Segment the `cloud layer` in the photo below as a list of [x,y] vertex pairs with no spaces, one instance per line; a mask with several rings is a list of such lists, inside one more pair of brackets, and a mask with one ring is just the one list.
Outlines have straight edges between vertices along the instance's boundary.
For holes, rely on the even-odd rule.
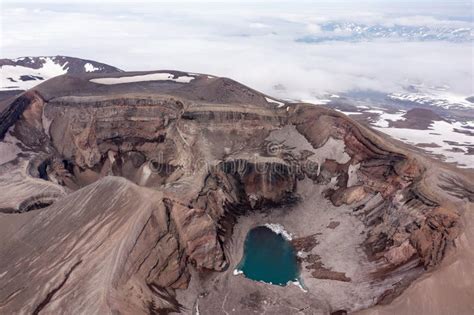
[[246,4],[198,3],[183,5],[168,3],[135,5],[131,3],[99,6],[95,5],[27,4],[18,5],[7,2],[1,10],[2,23],[0,49],[2,57],[15,57],[31,55],[69,55],[101,61],[128,70],[175,69],[230,77],[275,96],[298,99],[311,99],[316,95],[328,92],[336,93],[358,89],[370,89],[395,93],[410,84],[423,83],[432,86],[449,85],[454,93],[473,95],[472,40],[453,42],[435,39],[424,41],[396,36],[355,41],[324,41],[315,43],[297,42],[298,38],[323,35],[325,23],[353,23],[369,26],[379,25],[389,27],[400,25],[454,31],[461,29],[473,36],[472,11],[466,10],[466,3],[429,5],[420,0],[418,4],[383,6],[368,3],[365,7],[353,2],[320,5],[279,2],[271,6],[263,4]]

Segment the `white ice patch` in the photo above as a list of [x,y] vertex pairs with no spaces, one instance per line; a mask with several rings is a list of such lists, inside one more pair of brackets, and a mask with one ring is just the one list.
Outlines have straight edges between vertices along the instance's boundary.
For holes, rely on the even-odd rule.
[[100,68],[96,67],[90,63],[86,63],[84,66],[85,71],[88,72],[93,72],[97,70],[100,70]]
[[363,112],[359,112],[353,111],[355,112],[349,111],[344,111],[339,109],[335,109],[335,110],[348,116],[359,115],[363,114]]
[[274,103],[278,105],[277,107],[279,108],[284,106],[285,104],[285,103],[275,100],[271,98],[265,97],[266,101],[269,103]]
[[268,223],[264,225],[264,226],[272,230],[274,233],[282,235],[286,240],[292,240],[292,235],[288,232],[285,230],[283,226],[279,224]]
[[379,118],[377,122],[371,124],[377,127],[382,127],[384,128],[389,127],[389,121],[398,121],[407,119],[402,115],[406,115],[406,111],[401,111],[394,114],[387,113],[380,110],[368,110],[364,112],[376,113],[379,114]]
[[307,293],[309,291],[303,287],[302,283],[298,280],[295,281],[289,281],[287,284],[287,285],[292,284],[300,288],[303,292]]
[[130,76],[110,78],[102,78],[90,79],[91,82],[100,84],[109,85],[126,83],[148,81],[172,81],[180,83],[188,83],[196,78],[192,76],[180,76],[174,79],[174,75],[169,73],[154,73],[152,74]]
[[67,63],[65,63],[62,67],[61,65],[54,62],[51,58],[47,57],[42,57],[41,59],[45,61],[45,62],[42,67],[42,68],[39,69],[43,75],[48,77],[48,78],[60,75],[67,73],[68,66],[67,68]]
[[236,276],[241,275],[239,274],[243,274],[243,271],[238,269],[234,269],[233,271],[233,275]]

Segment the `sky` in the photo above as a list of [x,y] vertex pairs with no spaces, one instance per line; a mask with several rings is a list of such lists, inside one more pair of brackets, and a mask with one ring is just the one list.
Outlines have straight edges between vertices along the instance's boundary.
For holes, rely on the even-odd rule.
[[45,55],[67,55],[104,62],[125,70],[145,70],[172,69],[230,77],[276,97],[309,100],[325,93],[340,93],[357,90],[372,90],[388,92],[399,92],[412,85],[447,86],[454,93],[468,96],[473,94],[473,43],[474,33],[473,10],[471,1],[380,0],[364,1],[223,1],[108,1],[22,1],[0,0],[0,58]]

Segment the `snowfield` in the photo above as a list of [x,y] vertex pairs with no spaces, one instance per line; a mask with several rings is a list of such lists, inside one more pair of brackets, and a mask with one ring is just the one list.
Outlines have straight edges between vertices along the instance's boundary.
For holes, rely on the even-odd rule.
[[474,109],[474,104],[467,101],[465,95],[458,95],[448,91],[444,90],[432,90],[430,91],[424,91],[412,93],[393,93],[388,95],[389,98],[394,100],[410,102],[426,105],[434,106],[443,108],[448,109],[452,108],[467,109]]
[[[474,157],[471,155],[466,155],[467,148],[465,147],[474,145],[474,137],[472,136],[454,131],[454,128],[465,131],[470,131],[462,123],[458,122],[451,123],[444,121],[434,121],[427,130],[422,130],[399,128],[395,128],[373,127],[376,129],[402,141],[415,145],[420,143],[427,144],[434,144],[438,147],[424,147],[423,149],[433,154],[445,156],[445,162],[454,162],[458,163],[460,167],[465,167],[474,168]],[[452,152],[456,148],[463,150],[463,152]],[[459,145],[453,145],[448,142],[455,142]]]
[[[370,123],[373,128],[404,142],[417,146],[430,153],[437,156],[442,156],[444,161],[453,163],[457,163],[460,168],[474,168],[474,156],[468,154],[468,147],[474,147],[474,136],[468,134],[473,131],[474,125],[474,121],[463,122],[433,121],[426,130],[406,128],[389,127],[389,121],[402,121],[407,119],[403,115],[407,112],[403,110],[393,114],[387,113],[380,109],[374,109],[366,110],[367,107],[361,106],[357,106],[364,111],[357,112],[353,112],[338,110],[338,111],[350,116],[361,115],[365,113],[374,113],[379,115],[378,120]],[[456,132],[455,129],[456,129],[462,132]]]
[[155,73],[151,74],[132,76],[119,77],[111,78],[101,78],[91,79],[90,82],[101,84],[109,85],[127,83],[147,81],[172,81],[180,83],[188,83],[196,78],[192,76],[180,76],[175,79],[173,74],[167,73]]

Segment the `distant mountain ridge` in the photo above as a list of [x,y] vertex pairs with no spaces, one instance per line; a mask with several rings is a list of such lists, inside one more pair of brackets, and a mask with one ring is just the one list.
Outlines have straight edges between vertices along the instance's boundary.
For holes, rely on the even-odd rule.
[[36,57],[23,57],[12,59],[0,59],[0,92],[8,92],[0,94],[11,95],[14,91],[18,92],[29,89],[41,83],[50,78],[67,73],[72,74],[76,74],[89,72],[102,73],[107,73],[122,72],[123,70],[106,64],[95,61],[66,56],[38,56]]
[[353,42],[366,41],[378,39],[391,39],[405,41],[443,41],[460,43],[465,42],[471,42],[474,38],[474,33],[472,27],[431,26],[433,27],[412,25],[392,25],[368,24],[349,22],[334,22],[323,23],[319,25],[320,31],[316,34],[305,35],[295,40],[298,42],[311,43],[317,43],[331,41],[346,41]]

